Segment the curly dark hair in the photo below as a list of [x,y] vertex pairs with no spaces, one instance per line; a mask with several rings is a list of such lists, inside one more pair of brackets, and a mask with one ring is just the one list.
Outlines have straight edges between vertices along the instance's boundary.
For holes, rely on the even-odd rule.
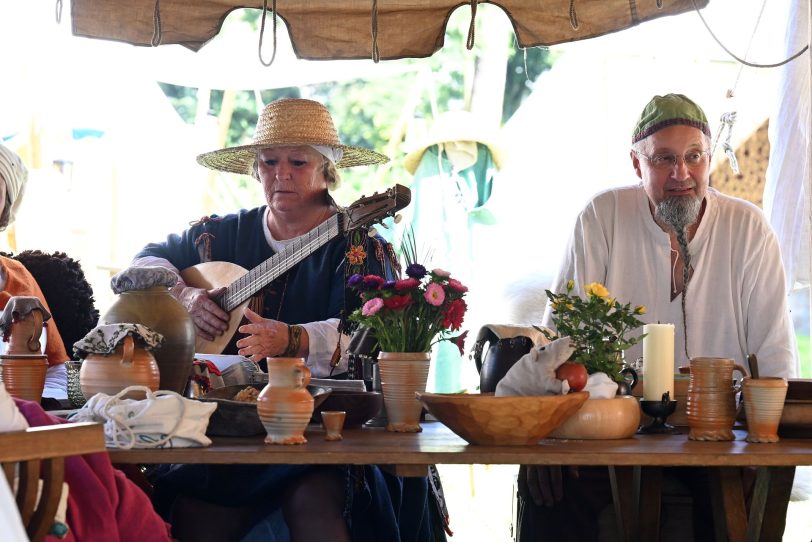
[[47,302],[58,328],[67,352],[71,353],[73,344],[83,338],[89,331],[95,327],[99,319],[99,311],[95,308],[93,292],[78,261],[69,257],[63,252],[45,253],[39,250],[27,250],[15,255],[7,255],[23,264],[39,285]]

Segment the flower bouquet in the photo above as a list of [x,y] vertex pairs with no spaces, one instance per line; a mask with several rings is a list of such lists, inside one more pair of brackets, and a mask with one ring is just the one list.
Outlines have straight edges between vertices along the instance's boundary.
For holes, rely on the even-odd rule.
[[546,337],[551,340],[560,337],[569,336],[575,350],[570,360],[582,363],[590,374],[603,372],[616,382],[623,382],[621,371],[623,367],[622,352],[639,342],[644,336],[629,337],[628,333],[644,324],[636,317],[645,313],[647,309],[643,305],[632,308],[630,304],[623,304],[611,297],[605,286],[599,283],[584,284],[585,299],[574,293],[574,280],[569,280],[563,293],[546,292],[552,307],[552,317],[557,333],[542,330]]
[[428,271],[422,264],[412,263],[407,266],[405,280],[387,281],[376,275],[352,275],[348,280],[348,286],[359,292],[363,305],[349,316],[351,320],[372,329],[382,352],[377,356],[388,419],[387,430],[402,432],[416,432],[422,430],[419,424],[421,405],[415,398],[414,391],[425,391],[429,368],[430,352],[434,344],[447,340],[453,341],[462,353],[466,333],[455,334],[460,330],[467,307],[464,297],[469,289],[441,268]]

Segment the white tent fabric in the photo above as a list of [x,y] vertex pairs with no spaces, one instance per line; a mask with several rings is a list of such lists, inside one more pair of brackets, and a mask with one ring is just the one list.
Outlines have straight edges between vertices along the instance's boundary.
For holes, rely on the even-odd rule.
[[[809,132],[810,122],[810,63],[808,53],[782,67],[776,95],[780,97],[770,118],[769,133],[771,149],[764,194],[764,210],[779,238],[787,279],[787,290],[810,284],[810,226],[808,193],[810,174]],[[787,56],[793,54],[808,42],[809,18],[809,0],[782,0],[786,14],[787,25],[785,44]]]

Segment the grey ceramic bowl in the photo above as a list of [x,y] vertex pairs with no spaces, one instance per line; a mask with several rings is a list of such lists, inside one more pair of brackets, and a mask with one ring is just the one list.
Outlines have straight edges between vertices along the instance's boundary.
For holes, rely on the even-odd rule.
[[[203,396],[199,400],[209,402],[216,402],[219,407],[212,413],[206,433],[209,436],[225,436],[238,437],[264,435],[265,431],[257,412],[256,403],[241,402],[232,399],[237,393],[247,387],[253,387],[259,391],[263,389],[264,385],[233,385],[215,389]],[[314,408],[322,403],[331,394],[331,389],[319,386],[307,386],[308,390],[314,398]]]

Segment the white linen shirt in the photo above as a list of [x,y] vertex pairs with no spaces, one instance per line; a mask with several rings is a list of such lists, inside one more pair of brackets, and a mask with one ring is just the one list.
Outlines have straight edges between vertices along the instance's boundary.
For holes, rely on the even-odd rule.
[[[748,202],[727,196],[708,187],[705,211],[695,236],[689,244],[693,274],[687,289],[686,307],[689,357],[728,357],[745,366],[748,353],[757,354],[761,375],[793,377],[799,373],[793,328],[787,305],[784,272],[776,236],[759,209]],[[565,292],[568,279],[574,279],[576,292],[583,296],[583,285],[600,281],[620,302],[646,306],[647,312],[639,318],[645,323],[673,323],[675,327],[675,367],[690,364],[685,349],[680,295],[672,301],[671,247],[669,237],[654,221],[642,184],[605,191],[596,195],[579,215],[561,267],[551,291]],[[642,356],[642,342],[625,352],[627,363]],[[542,324],[553,327],[549,303]],[[640,327],[632,336],[643,333]]]

